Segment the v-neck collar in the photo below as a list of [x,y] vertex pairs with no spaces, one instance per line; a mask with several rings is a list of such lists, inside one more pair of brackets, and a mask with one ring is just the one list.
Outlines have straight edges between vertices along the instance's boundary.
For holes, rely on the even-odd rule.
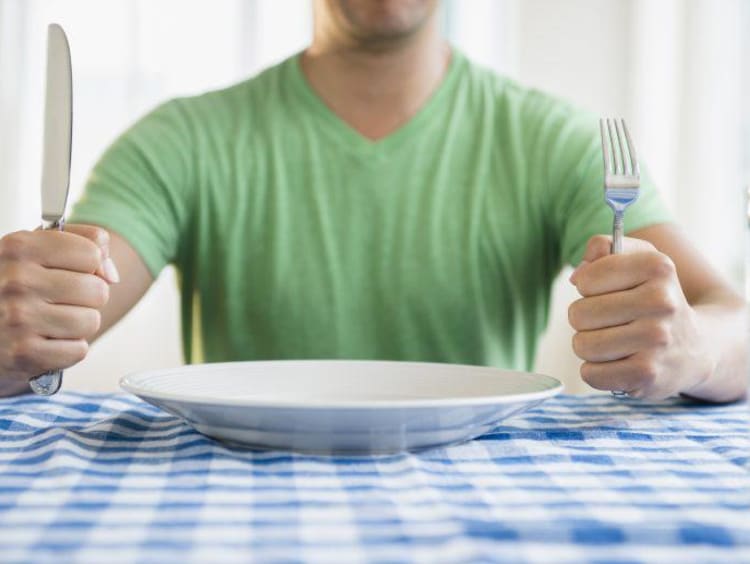
[[288,77],[291,82],[292,89],[299,99],[315,116],[326,129],[349,150],[364,156],[375,158],[385,158],[396,149],[429,126],[433,116],[450,96],[455,87],[464,63],[464,58],[457,50],[452,48],[449,65],[441,81],[420,109],[405,123],[388,135],[377,140],[368,139],[333,112],[313,89],[302,71],[301,64],[302,51],[286,61],[288,69]]

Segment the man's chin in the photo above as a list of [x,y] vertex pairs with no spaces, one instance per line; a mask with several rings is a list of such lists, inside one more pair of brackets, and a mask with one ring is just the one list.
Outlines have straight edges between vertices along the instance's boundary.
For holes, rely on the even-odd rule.
[[428,2],[403,3],[375,3],[368,5],[357,2],[348,2],[344,0],[339,3],[341,11],[353,37],[362,43],[375,46],[399,43],[415,35],[425,24],[433,13]]
[[413,29],[389,28],[385,29],[381,28],[376,29],[356,30],[352,35],[362,47],[366,46],[375,49],[381,48],[386,49],[390,46],[394,46],[406,42],[418,32],[419,28]]

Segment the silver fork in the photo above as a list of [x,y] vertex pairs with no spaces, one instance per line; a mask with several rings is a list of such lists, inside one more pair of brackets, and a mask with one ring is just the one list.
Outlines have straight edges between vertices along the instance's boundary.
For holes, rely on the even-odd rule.
[[[600,119],[600,127],[604,168],[604,183],[605,201],[612,209],[614,213],[611,254],[620,254],[622,250],[622,242],[624,227],[624,214],[627,207],[638,199],[640,184],[640,171],[635,149],[624,119],[617,120],[610,118]],[[619,398],[628,396],[628,391],[613,390],[612,394]]]
[[624,226],[624,214],[627,207],[638,199],[640,184],[640,171],[635,149],[624,119],[617,120],[610,118],[600,119],[600,127],[604,168],[604,182],[605,200],[614,212],[612,254],[620,254],[622,250],[622,241]]

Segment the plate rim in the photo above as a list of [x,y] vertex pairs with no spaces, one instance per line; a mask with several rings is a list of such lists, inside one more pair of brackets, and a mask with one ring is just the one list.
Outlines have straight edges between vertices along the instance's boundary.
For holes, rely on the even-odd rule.
[[[188,364],[176,367],[131,372],[121,377],[119,383],[121,388],[137,397],[205,406],[218,406],[278,409],[349,410],[378,409],[425,409],[465,407],[473,407],[544,400],[562,393],[565,388],[563,383],[558,379],[545,374],[500,368],[482,365],[412,361],[345,359],[281,359],[279,360],[259,360]],[[548,379],[551,385],[547,390],[506,395],[490,395],[473,397],[455,398],[388,400],[354,400],[333,403],[324,401],[278,401],[248,398],[207,398],[203,399],[178,393],[148,390],[139,387],[131,380],[138,376],[150,376],[163,375],[186,370],[196,370],[207,367],[218,370],[230,366],[263,363],[275,364],[294,363],[402,364],[429,366],[451,366],[457,368],[502,372],[513,372]]]

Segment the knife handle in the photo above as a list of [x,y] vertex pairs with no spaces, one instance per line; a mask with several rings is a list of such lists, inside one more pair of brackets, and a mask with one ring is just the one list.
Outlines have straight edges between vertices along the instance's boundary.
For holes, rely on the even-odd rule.
[[[33,392],[38,395],[47,396],[55,394],[60,388],[62,383],[63,369],[55,369],[31,378],[29,382],[30,387]],[[63,231],[64,225],[64,219],[62,219],[53,222],[47,226],[42,227],[46,230],[56,230]]]
[[58,369],[41,374],[30,379],[29,384],[33,392],[38,395],[47,396],[55,394],[61,387],[63,371],[62,369]]

